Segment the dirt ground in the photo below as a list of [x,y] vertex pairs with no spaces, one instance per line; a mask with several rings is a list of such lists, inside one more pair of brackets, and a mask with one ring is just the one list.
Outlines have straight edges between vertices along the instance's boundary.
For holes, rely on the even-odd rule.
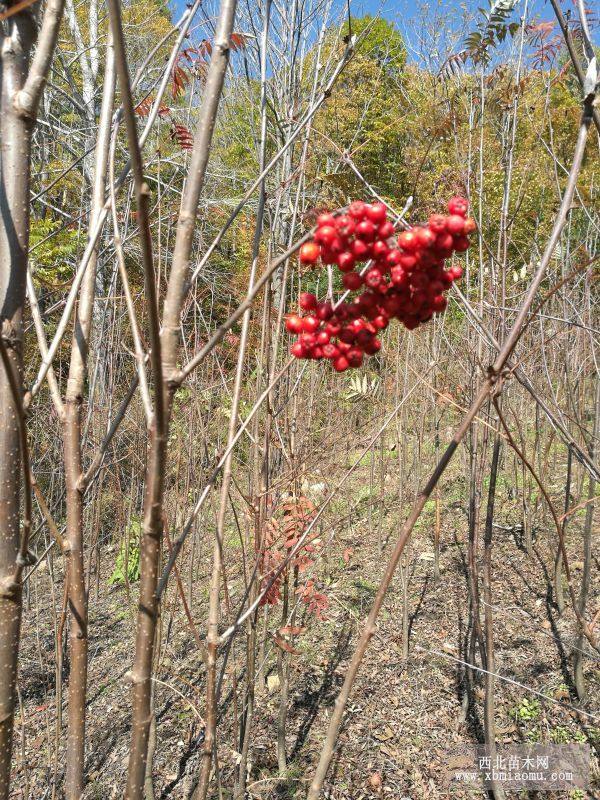
[[[483,791],[448,790],[444,779],[455,751],[482,738],[483,681],[477,674],[464,705],[464,665],[468,604],[464,513],[451,507],[442,509],[440,576],[434,579],[430,517],[415,532],[406,561],[406,589],[408,598],[409,658],[402,658],[403,578],[397,575],[349,703],[325,796],[333,800],[485,797]],[[560,619],[552,594],[550,545],[554,540],[551,526],[538,525],[532,557],[526,554],[513,510],[498,514],[493,557],[493,607],[496,660],[496,732],[498,744],[582,742],[591,745],[591,782],[586,792],[509,792],[508,797],[600,797],[597,751],[600,741],[600,670],[597,655],[589,653],[584,666],[590,696],[585,706],[578,705],[571,677],[571,653],[575,638],[572,612],[568,609]],[[307,620],[307,631],[294,643],[300,654],[291,656],[290,693],[287,733],[288,773],[278,778],[275,738],[279,703],[275,664],[277,649],[269,639],[258,684],[247,798],[303,798],[319,753],[332,705],[383,569],[384,557],[356,529],[335,531],[325,590],[330,600],[326,621]],[[30,581],[23,626],[20,689],[21,710],[16,725],[14,798],[36,800],[62,796],[52,788],[63,776],[68,665],[63,668],[63,730],[56,753],[55,626],[61,613],[61,560],[54,558],[54,593],[47,564]],[[100,575],[100,601],[96,597],[94,576],[90,594],[90,652],[86,799],[105,800],[121,797],[126,772],[130,721],[127,671],[131,665],[135,584],[128,599],[125,587],[107,587],[108,575]],[[202,740],[203,666],[174,589],[168,594],[162,616],[163,643],[155,688],[157,735],[153,771],[156,800],[187,798],[195,783]],[[219,757],[223,798],[230,798],[238,755],[233,748],[231,675],[228,671],[221,700],[224,717],[219,733]],[[577,586],[581,575],[581,535],[576,523],[569,530],[568,549]],[[194,595],[192,610],[202,632],[206,597]],[[387,513],[383,529],[393,542],[399,514]],[[597,607],[599,566],[596,559],[591,583],[596,589],[589,608]],[[230,667],[244,647],[243,634],[237,639]],[[106,567],[116,551],[106,544]],[[339,554],[351,547],[347,564]]]

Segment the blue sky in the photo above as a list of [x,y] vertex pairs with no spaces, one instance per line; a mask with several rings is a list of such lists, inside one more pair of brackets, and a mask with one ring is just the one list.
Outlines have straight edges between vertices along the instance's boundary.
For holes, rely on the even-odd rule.
[[[413,0],[351,0],[351,11],[356,15],[380,13],[384,17],[394,20],[399,27],[403,27],[403,20],[407,23],[411,23],[417,15],[421,13],[418,3]],[[464,10],[469,10],[474,14],[479,7],[486,7],[490,0],[433,0],[428,4],[433,8],[443,10],[449,29],[456,28]],[[536,14],[548,19],[553,18],[553,12],[547,0],[528,0],[528,6],[530,14]],[[182,9],[185,5],[184,0],[169,0],[169,5],[175,9]],[[515,13],[516,15],[524,6],[525,0],[519,0]],[[562,5],[568,5],[570,0],[565,0]],[[340,5],[345,5],[345,0],[340,0]],[[453,10],[459,13],[452,14]]]
[[[422,15],[424,2],[415,2],[415,0],[354,0],[351,4],[351,10],[355,15],[368,14],[379,14],[393,21],[401,30],[405,29],[409,30],[413,29],[418,17]],[[478,14],[478,8],[487,8],[490,0],[429,0],[427,4],[433,13],[441,15],[445,21],[449,32],[461,32],[463,13],[467,11],[474,15]],[[552,9],[547,0],[528,0],[528,16],[538,16],[543,19],[554,19]],[[525,0],[519,0],[513,14],[516,19],[521,15],[525,5]]]
[[[469,32],[474,29],[474,24],[465,26],[464,20],[466,15],[476,19],[482,19],[477,8],[489,6],[490,0],[351,0],[351,12],[357,17],[365,14],[380,15],[392,21],[399,29],[407,42],[409,57],[419,59],[417,42],[419,38],[418,33],[423,23],[429,25],[434,18],[442,39],[451,41],[450,50]],[[513,13],[513,19],[519,19],[527,1],[528,19],[548,20],[554,18],[552,9],[547,0],[519,0]],[[167,0],[172,8],[179,13],[185,6],[185,0]],[[346,0],[335,0],[335,5],[342,9],[346,8]],[[218,0],[211,0],[210,7],[218,6]],[[564,6],[571,5],[572,0],[562,0]]]

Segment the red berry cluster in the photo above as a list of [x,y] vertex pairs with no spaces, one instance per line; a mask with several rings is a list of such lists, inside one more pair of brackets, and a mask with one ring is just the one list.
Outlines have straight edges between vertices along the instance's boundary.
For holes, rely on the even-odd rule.
[[[318,302],[314,294],[305,292],[300,295],[299,306],[306,315],[292,314],[286,318],[286,329],[299,336],[290,349],[295,357],[307,359],[330,359],[335,370],[340,372],[362,365],[364,356],[377,353],[382,345],[376,334],[387,327],[392,318],[399,319],[409,331],[430,320],[434,314],[442,312],[447,304],[445,293],[464,271],[458,265],[445,270],[445,261],[455,252],[464,252],[469,246],[468,235],[476,229],[475,221],[466,217],[468,204],[464,198],[454,197],[448,203],[449,215],[432,214],[426,226],[411,228],[396,235],[395,225],[387,219],[387,209],[383,203],[352,202],[345,213],[337,215],[326,213],[319,215],[314,237],[300,248],[299,256],[302,264],[315,266],[320,259],[323,264],[336,265],[343,274],[342,281],[345,288],[352,292],[363,290],[349,302]],[[355,267],[366,261],[366,267],[359,272]]]

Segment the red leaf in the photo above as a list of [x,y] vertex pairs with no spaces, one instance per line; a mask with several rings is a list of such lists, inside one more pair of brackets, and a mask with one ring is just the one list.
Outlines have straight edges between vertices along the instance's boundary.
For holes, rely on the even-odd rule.
[[144,117],[148,116],[150,113],[153,101],[153,98],[149,97],[143,100],[136,106],[134,110],[137,115]]
[[198,54],[201,56],[210,56],[212,52],[212,44],[209,40],[205,39],[200,42],[198,49]]
[[230,37],[230,46],[233,51],[235,51],[245,46],[246,42],[246,38],[243,34],[237,33],[232,33]]
[[[155,98],[150,96],[140,102],[134,110],[138,116],[147,117],[151,113]],[[163,117],[167,116],[171,113],[171,109],[161,103],[158,110],[158,116]]]
[[292,645],[287,642],[281,637],[276,634],[273,634],[272,638],[277,645],[283,650],[292,654],[298,655],[300,651],[296,650]]
[[171,130],[171,138],[178,143],[182,150],[191,150],[193,147],[193,134],[184,126],[179,124],[173,123]]
[[288,626],[284,626],[279,629],[279,633],[283,635],[289,635],[293,636],[298,635],[305,632],[306,628],[302,626],[294,626],[290,625]]
[[184,67],[177,63],[173,67],[171,75],[172,87],[172,94],[173,98],[176,98],[185,91],[185,87],[189,82],[189,77]]

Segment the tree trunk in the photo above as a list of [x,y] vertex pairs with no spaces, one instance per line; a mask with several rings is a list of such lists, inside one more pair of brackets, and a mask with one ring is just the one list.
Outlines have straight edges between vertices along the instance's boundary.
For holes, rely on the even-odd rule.
[[[585,615],[591,583],[592,557],[592,541],[594,510],[594,501],[597,483],[591,474],[589,479],[586,511],[583,530],[583,572],[579,600],[579,609],[582,619]],[[586,698],[586,692],[582,660],[584,655],[583,648],[587,646],[584,634],[580,632],[576,644],[573,661],[574,681],[578,697],[583,702]],[[597,442],[600,435],[600,379],[597,380],[594,416],[594,428],[589,448],[591,460],[593,461],[598,450]]]
[[[96,281],[96,270],[99,240],[89,261],[83,281],[75,321],[68,381],[65,400],[64,449],[67,516],[67,584],[68,588],[70,672],[68,702],[68,733],[66,759],[65,794],[67,800],[80,800],[84,787],[85,717],[87,682],[88,638],[87,588],[85,584],[83,495],[82,478],[82,406],[91,337]],[[93,191],[89,227],[90,235],[94,230],[104,203],[111,121],[115,83],[113,50],[109,40],[95,161]]]
[[[495,675],[494,636],[492,602],[493,598],[492,585],[492,558],[494,513],[498,470],[502,440],[499,435],[495,436],[489,482],[488,499],[484,539],[483,574],[484,608],[485,660],[485,667],[487,671],[485,676],[484,723],[485,742],[488,754],[494,757],[496,752],[495,731],[495,696],[494,691]],[[505,793],[500,783],[494,781],[491,789],[494,800],[504,800]]]
[[[35,25],[29,9],[3,22],[4,34],[1,38],[0,79],[0,334],[16,380],[18,391],[22,392],[23,307],[25,300],[29,227],[30,149],[32,123],[17,113],[14,103],[15,94],[23,88],[31,50],[35,37]],[[4,365],[0,361],[0,662],[2,673],[0,684],[0,800],[9,798],[10,770],[21,617],[21,582],[14,579],[20,543],[20,486],[22,473],[19,434],[19,414]]]

